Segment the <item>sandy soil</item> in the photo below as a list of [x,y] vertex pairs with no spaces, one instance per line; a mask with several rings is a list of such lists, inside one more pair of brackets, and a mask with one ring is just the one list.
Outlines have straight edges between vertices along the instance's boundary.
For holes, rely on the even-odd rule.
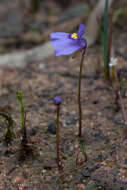
[[[10,113],[14,123],[14,128],[15,138],[11,145],[6,145],[4,141],[7,124],[2,116],[0,116],[0,190],[90,190],[127,190],[127,127],[124,123],[121,110],[115,101],[116,95],[111,84],[107,84],[104,79],[102,68],[98,70],[97,65],[93,63],[100,57],[100,43],[87,50],[87,55],[84,64],[82,83],[82,94],[83,122],[83,144],[86,150],[88,158],[87,162],[84,162],[77,138],[78,126],[77,84],[79,69],[79,65],[80,57],[73,59],[69,56],[65,57],[58,57],[52,56],[42,62],[29,62],[25,68],[15,68],[1,67],[0,72],[0,99],[1,101],[0,112]],[[122,29],[120,23],[116,28],[116,32],[114,36],[113,48],[119,62],[117,69],[119,80],[126,84],[127,76],[127,56],[126,58],[127,47],[125,41],[127,41],[126,32],[126,24]],[[56,138],[55,131],[56,108],[53,103],[52,98],[57,95],[62,96],[62,103],[60,111],[60,153],[64,171],[58,172],[56,161]],[[17,97],[17,90],[22,90],[23,96],[23,101],[27,115],[26,123],[28,140],[28,150],[23,150],[21,146],[21,122],[20,106]],[[125,109],[125,114],[127,114],[127,87],[124,85],[123,101]],[[89,69],[85,70],[85,64],[90,64]],[[76,166],[77,153],[79,156],[78,161]],[[102,58],[100,63],[102,64]]]

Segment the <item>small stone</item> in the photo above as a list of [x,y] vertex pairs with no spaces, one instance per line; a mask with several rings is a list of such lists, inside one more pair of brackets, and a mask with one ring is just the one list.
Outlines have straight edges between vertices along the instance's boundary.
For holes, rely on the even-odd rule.
[[99,132],[97,132],[92,135],[97,138],[103,137],[101,136],[103,135]]
[[66,182],[70,182],[73,178],[73,176],[71,175],[69,175],[66,180],[68,181]]
[[78,144],[75,144],[75,145],[76,150],[79,146]]
[[9,157],[9,156],[11,153],[11,151],[7,150],[4,152],[4,156]]
[[44,111],[48,114],[52,113],[52,110],[50,109],[48,109]]
[[120,187],[119,190],[124,190],[124,187]]
[[100,116],[103,114],[100,112],[98,112],[97,115]]
[[56,124],[57,123],[53,122],[51,123],[50,123],[46,132],[52,134],[54,134],[55,136],[56,132]]
[[42,170],[42,176],[45,172],[46,173],[47,170],[45,169]]
[[35,136],[37,132],[34,128],[32,128],[29,133],[30,133],[30,136]]
[[45,67],[45,66],[42,62],[40,65],[39,63],[39,68],[42,69],[46,68]]
[[98,164],[96,165],[95,165],[88,171],[90,172],[94,172],[92,171],[96,170],[100,168],[100,165]]
[[86,178],[86,177],[90,177],[90,172],[88,171],[83,170],[81,173],[82,173],[82,176]]
[[47,182],[51,181],[51,176],[46,176],[45,175],[44,180]]
[[20,184],[24,182],[24,178],[21,176],[15,176],[14,181],[15,184]]
[[87,190],[103,190],[105,189],[101,186],[97,184],[88,184],[87,186]]
[[72,146],[71,145],[69,151],[72,152],[74,151],[74,147]]
[[73,125],[77,122],[74,120],[69,120],[65,122],[67,123],[65,124],[69,125]]
[[97,155],[97,159],[99,160],[103,160],[103,156],[101,152]]
[[113,181],[114,184],[117,180],[114,176]]
[[127,164],[127,157],[124,161],[125,164]]
[[114,176],[117,176],[119,172],[120,171],[116,168],[112,169],[111,169],[110,173]]
[[84,184],[78,184],[77,186],[78,190],[85,190],[86,188]]
[[95,100],[91,103],[96,104],[98,103],[98,100]]

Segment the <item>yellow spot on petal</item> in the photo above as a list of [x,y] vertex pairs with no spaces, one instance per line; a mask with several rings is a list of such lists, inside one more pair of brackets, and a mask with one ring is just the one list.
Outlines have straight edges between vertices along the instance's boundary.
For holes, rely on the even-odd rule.
[[71,36],[71,38],[76,39],[78,39],[78,35],[75,33],[74,32]]

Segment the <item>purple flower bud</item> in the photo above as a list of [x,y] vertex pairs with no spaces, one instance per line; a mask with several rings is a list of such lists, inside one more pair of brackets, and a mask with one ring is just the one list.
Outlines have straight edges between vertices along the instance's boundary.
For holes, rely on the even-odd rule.
[[62,101],[62,98],[59,96],[57,96],[53,98],[53,101],[55,105],[60,105]]

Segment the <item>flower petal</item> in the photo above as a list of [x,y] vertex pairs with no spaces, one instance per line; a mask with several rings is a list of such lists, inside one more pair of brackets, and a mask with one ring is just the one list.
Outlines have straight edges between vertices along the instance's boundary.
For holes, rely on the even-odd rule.
[[110,67],[115,66],[119,63],[118,62],[117,58],[115,58],[111,57],[109,65]]
[[58,40],[62,39],[60,40],[67,39],[68,39],[70,35],[69,33],[59,32],[54,32],[50,34],[50,37],[51,41],[57,40],[60,39]]
[[60,40],[62,39],[59,40],[51,41],[54,49],[55,51],[56,56],[64,55],[68,55],[73,53],[78,50],[82,48],[82,46],[79,40],[70,39],[68,38],[69,39],[64,39]]
[[85,32],[85,28],[83,24],[80,24],[79,28],[77,33],[79,38],[81,38]]
[[81,38],[80,41],[80,45],[81,43],[82,48],[86,48],[87,46],[87,42],[85,38]]

